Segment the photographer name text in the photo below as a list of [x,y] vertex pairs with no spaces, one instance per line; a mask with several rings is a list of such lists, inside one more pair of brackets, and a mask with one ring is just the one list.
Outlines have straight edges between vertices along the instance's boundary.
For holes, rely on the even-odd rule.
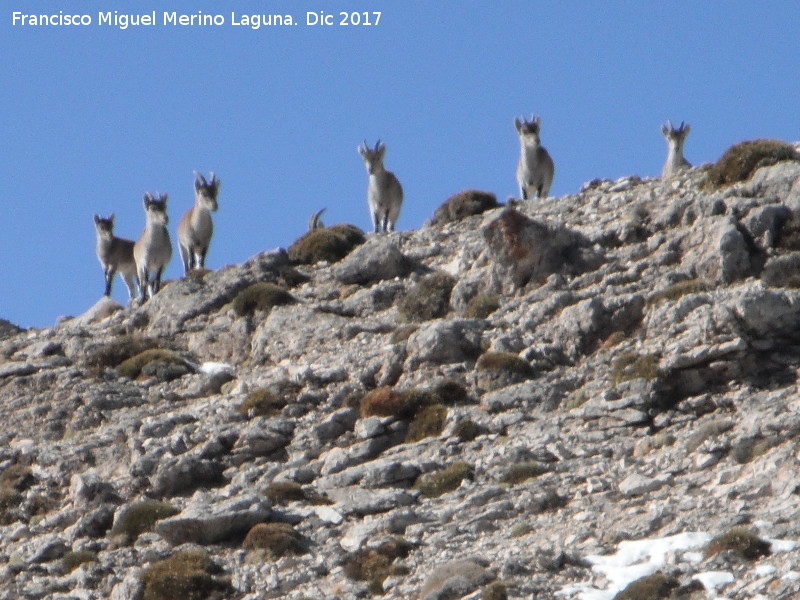
[[378,11],[344,11],[336,12],[308,11],[302,16],[287,14],[243,14],[232,12],[228,15],[218,13],[214,14],[198,11],[194,13],[182,13],[170,11],[130,14],[117,11],[103,11],[92,14],[74,14],[61,11],[48,14],[37,14],[15,11],[11,13],[13,27],[89,27],[94,26],[116,28],[121,30],[144,27],[219,27],[230,26],[248,28],[255,30],[270,27],[302,26],[319,27],[380,26],[382,13]]

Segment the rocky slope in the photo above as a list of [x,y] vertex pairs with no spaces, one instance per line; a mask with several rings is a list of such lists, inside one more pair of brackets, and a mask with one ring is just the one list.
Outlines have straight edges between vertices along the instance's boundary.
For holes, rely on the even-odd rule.
[[[507,207],[394,235],[372,236],[339,262],[292,266],[285,251],[266,252],[237,265],[171,282],[149,304],[123,309],[105,298],[81,317],[61,320],[55,328],[20,332],[4,325],[0,346],[0,597],[69,599],[214,598],[268,599],[398,598],[611,598],[630,581],[661,569],[660,591],[620,598],[791,598],[800,593],[799,454],[800,282],[800,163],[785,162],[758,170],[749,181],[716,190],[704,189],[705,171],[696,168],[669,180],[592,181],[577,195]],[[704,551],[708,540],[739,526],[759,551]],[[612,558],[634,549],[624,573],[607,566]]]

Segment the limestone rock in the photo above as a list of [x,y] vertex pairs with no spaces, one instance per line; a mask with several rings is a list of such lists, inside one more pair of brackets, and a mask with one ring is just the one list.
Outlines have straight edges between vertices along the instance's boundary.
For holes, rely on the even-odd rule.
[[341,283],[348,284],[365,284],[407,275],[411,269],[411,263],[402,253],[398,245],[391,236],[372,236],[362,245],[357,248],[333,268],[334,277]]
[[[791,576],[800,560],[796,526],[789,516],[797,513],[800,345],[799,164],[783,163],[758,170],[751,179],[716,191],[704,187],[705,168],[688,169],[666,179],[633,177],[589,182],[577,193],[471,216],[450,205],[446,223],[374,237],[339,263],[292,264],[282,249],[257,254],[245,262],[171,281],[146,305],[116,306],[105,300],[83,315],[42,330],[0,327],[0,597],[141,600],[145,567],[181,551],[217,567],[237,598],[359,598],[383,590],[385,598],[477,598],[510,595],[521,598],[610,597],[629,582],[609,583],[602,566],[625,555],[674,572],[685,590],[711,566],[727,565],[725,555],[695,562],[711,538],[742,525],[773,544],[768,563],[736,562],[732,582],[715,593],[731,597],[800,597],[800,581]],[[432,272],[455,284],[441,317],[400,321],[400,301]],[[179,511],[127,541],[110,533],[115,514],[157,496]],[[265,522],[302,539],[299,554],[244,550],[241,543],[252,526]],[[289,285],[296,303],[238,314],[236,298],[253,283]],[[186,360],[180,373],[153,367],[136,380],[119,376],[117,365],[147,349],[169,351]],[[362,400],[373,388],[392,388],[377,416],[360,417]],[[521,370],[498,374],[498,364]],[[620,573],[644,568],[636,561]]]
[[523,286],[530,281],[541,282],[553,273],[578,273],[590,267],[595,268],[602,262],[602,258],[591,249],[589,241],[579,233],[562,226],[556,226],[530,219],[513,208],[506,208],[493,220],[484,227],[483,231],[487,246],[501,277],[507,278],[517,287]]
[[186,543],[205,544],[212,544],[243,537],[252,526],[267,519],[270,514],[270,504],[266,499],[245,495],[229,499],[218,499],[201,494],[193,497],[187,507],[178,515],[156,522],[155,532],[175,546]]

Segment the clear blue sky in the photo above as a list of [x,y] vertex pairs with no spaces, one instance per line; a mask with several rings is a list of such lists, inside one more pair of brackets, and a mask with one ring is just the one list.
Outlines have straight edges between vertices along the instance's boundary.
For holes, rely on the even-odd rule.
[[[515,174],[518,146],[513,117],[535,113],[542,116],[542,139],[557,165],[551,195],[573,194],[589,179],[658,175],[667,149],[658,127],[668,119],[691,123],[685,156],[695,164],[716,160],[732,142],[759,137],[800,140],[800,45],[796,35],[800,6],[796,0],[764,2],[528,1],[402,0],[147,1],[5,0],[0,9],[0,125],[4,174],[0,247],[0,316],[22,326],[50,327],[60,315],[79,315],[103,295],[103,278],[94,250],[93,213],[117,213],[116,234],[135,240],[144,226],[143,192],[168,192],[171,232],[193,201],[192,170],[215,171],[222,182],[208,267],[240,263],[261,251],[287,245],[304,232],[309,215],[326,206],[326,223],[350,222],[369,230],[365,169],[355,147],[364,139],[386,141],[386,166],[397,174],[406,192],[397,229],[417,229],[449,195],[469,187],[494,192],[501,201],[517,193]],[[331,13],[368,10],[382,12],[378,26],[305,26],[306,11]],[[92,26],[13,26],[13,12],[91,15]],[[231,10],[240,15],[266,13],[292,14],[301,25],[256,29],[231,24]],[[98,24],[98,12],[157,14],[157,25],[122,29]],[[223,14],[225,26],[181,27],[162,24],[163,12]],[[183,275],[176,246],[166,277]],[[117,277],[113,297],[126,302],[126,288]]]

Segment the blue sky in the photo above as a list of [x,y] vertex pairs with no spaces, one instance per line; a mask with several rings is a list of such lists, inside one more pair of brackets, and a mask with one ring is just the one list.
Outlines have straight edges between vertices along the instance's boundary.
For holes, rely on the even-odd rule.
[[[494,192],[501,201],[517,193],[515,174],[518,146],[513,117],[535,113],[542,116],[542,140],[557,165],[551,196],[576,193],[584,181],[629,175],[658,176],[667,150],[658,127],[668,119],[692,124],[684,153],[695,164],[716,160],[733,142],[760,137],[800,140],[800,47],[796,34],[800,5],[797,1],[649,2],[410,0],[160,1],[6,0],[0,9],[0,115],[4,177],[0,247],[0,317],[26,327],[50,327],[60,315],[80,315],[103,295],[103,278],[94,250],[93,213],[116,213],[116,234],[135,240],[144,226],[143,192],[168,192],[171,233],[193,200],[192,171],[216,172],[222,183],[207,267],[241,263],[260,251],[288,245],[304,232],[309,215],[326,206],[325,223],[349,222],[370,230],[366,199],[367,174],[356,148],[363,139],[387,143],[386,165],[402,182],[406,196],[397,229],[417,229],[449,195],[470,187]],[[305,26],[307,11],[330,13],[380,10],[378,26]],[[85,27],[12,25],[13,11],[29,14],[89,14],[94,24]],[[231,11],[237,14],[290,13],[301,25],[255,29],[231,24]],[[157,25],[121,29],[97,24],[99,11],[142,14],[156,10]],[[181,27],[161,24],[163,12],[223,14],[225,26]],[[181,277],[182,269],[176,247],[166,278]],[[118,277],[113,296],[124,303],[128,293]]]

